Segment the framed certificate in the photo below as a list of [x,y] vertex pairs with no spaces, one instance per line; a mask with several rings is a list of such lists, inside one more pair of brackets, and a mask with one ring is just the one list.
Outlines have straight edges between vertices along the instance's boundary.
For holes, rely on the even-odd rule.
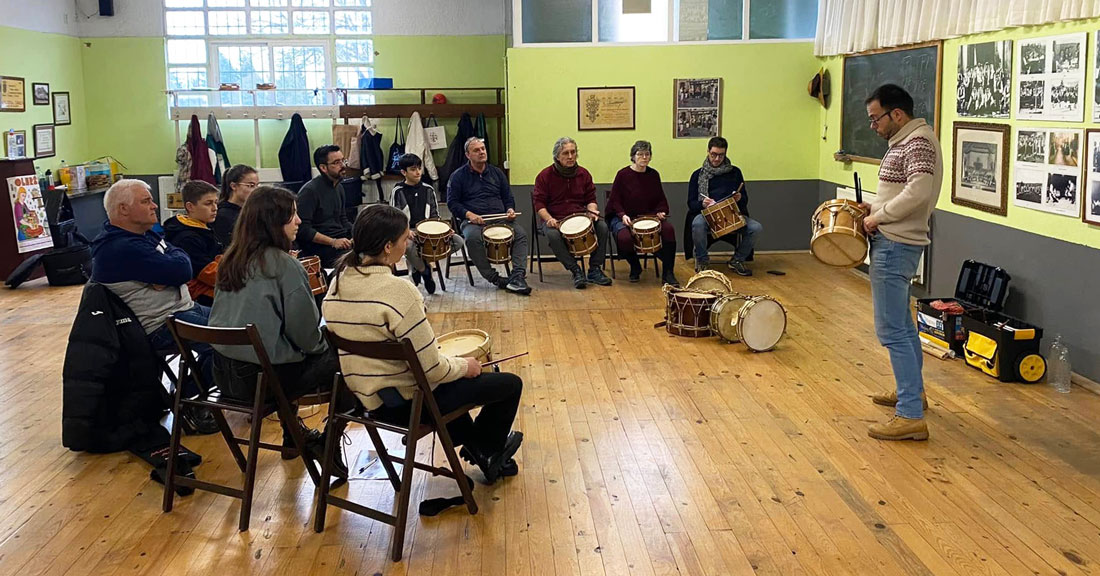
[[579,87],[577,91],[578,107],[578,131],[595,130],[635,130],[635,87]]

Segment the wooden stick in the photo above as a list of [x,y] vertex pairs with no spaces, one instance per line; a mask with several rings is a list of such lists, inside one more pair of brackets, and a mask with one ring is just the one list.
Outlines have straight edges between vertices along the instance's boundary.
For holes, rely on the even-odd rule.
[[[499,219],[508,217],[508,213],[503,213],[499,214],[493,214],[481,216],[481,218],[483,221]],[[522,212],[515,212],[514,215],[518,216],[522,214]]]
[[530,352],[524,352],[522,353],[500,359],[489,362],[483,363],[480,365],[483,367],[490,367],[503,362],[525,356]]

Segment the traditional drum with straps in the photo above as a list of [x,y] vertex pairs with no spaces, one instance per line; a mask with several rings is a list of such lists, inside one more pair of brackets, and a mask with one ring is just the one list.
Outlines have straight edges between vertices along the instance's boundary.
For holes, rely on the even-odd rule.
[[704,270],[697,273],[688,280],[684,287],[691,290],[709,292],[717,294],[727,294],[733,292],[733,285],[723,273],[711,270]]
[[487,258],[491,264],[504,264],[510,262],[511,258],[511,248],[514,238],[514,231],[510,225],[500,223],[486,225],[483,230],[482,235],[486,249]]
[[863,229],[863,219],[867,214],[856,202],[845,199],[834,199],[822,203],[815,212],[811,220],[811,251],[818,260],[827,265],[852,268],[864,262],[869,248],[868,241]]
[[451,237],[455,234],[449,223],[441,219],[433,218],[420,221],[415,228],[415,238],[419,255],[427,263],[435,262],[445,258],[452,252]]
[[737,338],[751,350],[755,352],[763,352],[773,349],[785,333],[787,323],[786,312],[782,304],[770,296],[762,295],[751,297],[743,303],[737,313],[736,332]]
[[299,259],[307,274],[312,294],[317,295],[324,295],[327,291],[327,282],[319,256],[310,256]]
[[656,216],[640,216],[633,220],[630,227],[631,229],[635,251],[639,254],[652,254],[660,251],[662,247],[661,228],[661,222]]
[[742,306],[753,297],[735,292],[719,296],[712,305],[709,325],[712,331],[723,340],[727,342],[738,342],[740,338],[737,334],[738,314]]
[[711,335],[710,320],[712,306],[718,296],[710,293],[679,289],[666,285],[666,322],[665,326],[668,333],[679,336],[695,338],[707,337]]
[[703,209],[702,214],[707,223],[713,238],[720,238],[745,226],[746,222],[742,216],[732,195],[727,198]]
[[491,361],[491,338],[487,332],[476,329],[464,329],[443,334],[437,337],[437,346],[441,354],[456,357],[474,358],[483,363]]
[[585,213],[578,213],[560,220],[559,229],[568,249],[573,256],[579,258],[592,253],[597,248],[597,239],[593,222]]

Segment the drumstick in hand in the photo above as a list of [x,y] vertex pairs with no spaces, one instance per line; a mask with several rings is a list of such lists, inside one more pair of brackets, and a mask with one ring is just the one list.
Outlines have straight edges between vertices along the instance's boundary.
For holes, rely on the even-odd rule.
[[524,356],[528,355],[529,352],[525,352],[500,359],[489,362],[483,363],[480,365],[484,368],[493,366],[502,362],[518,358]]

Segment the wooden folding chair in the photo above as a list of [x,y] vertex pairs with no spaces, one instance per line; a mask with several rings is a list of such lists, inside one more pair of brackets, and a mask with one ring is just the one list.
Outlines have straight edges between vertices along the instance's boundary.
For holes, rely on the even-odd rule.
[[[252,323],[240,328],[215,328],[192,324],[170,317],[166,323],[176,342],[182,358],[179,377],[181,383],[193,377],[201,393],[195,398],[182,398],[182,384],[176,387],[172,413],[179,414],[182,406],[191,405],[210,408],[234,459],[245,477],[242,489],[198,480],[176,474],[176,458],[168,458],[162,511],[171,512],[176,485],[213,492],[242,500],[239,524],[240,531],[248,530],[255,483],[256,467],[259,448],[282,452],[283,446],[259,441],[264,416],[275,411],[287,425],[300,456],[315,485],[319,482],[320,476],[315,464],[307,455],[302,434],[297,422],[297,413],[287,399],[267,354],[257,329]],[[261,371],[258,375],[253,401],[249,403],[223,397],[220,391],[204,382],[201,370],[189,347],[190,343],[205,343],[210,345],[251,346],[260,362]],[[236,438],[223,415],[225,411],[247,414],[251,420],[248,439]],[[179,450],[182,418],[173,418],[169,454],[177,454]],[[275,401],[273,407],[266,399],[269,388],[274,393]],[[247,446],[248,454],[246,459],[239,446]]]
[[[441,414],[413,345],[409,338],[397,342],[360,342],[344,339],[323,328],[327,341],[337,350],[368,358],[387,360],[400,360],[407,363],[417,382],[417,386],[410,404],[409,426],[401,426],[378,420],[366,415],[341,414],[335,409],[335,399],[341,386],[347,386],[341,374],[337,374],[330,403],[324,461],[316,506],[314,530],[319,533],[324,530],[327,507],[331,505],[394,526],[394,532],[391,547],[391,559],[396,562],[401,560],[412,485],[412,473],[415,468],[454,479],[458,485],[469,513],[476,514],[478,507],[446,426],[450,422],[475,408],[473,404],[461,407],[445,415]],[[330,494],[330,474],[339,444],[337,431],[343,428],[340,423],[354,422],[364,426],[395,491],[395,514],[383,512]],[[442,468],[416,461],[415,456],[417,441],[433,432],[437,433],[450,467]],[[405,451],[404,458],[389,454],[378,430],[386,430],[404,436]],[[394,461],[403,465],[400,477],[393,465]],[[427,407],[427,423],[422,422],[423,407]]]

